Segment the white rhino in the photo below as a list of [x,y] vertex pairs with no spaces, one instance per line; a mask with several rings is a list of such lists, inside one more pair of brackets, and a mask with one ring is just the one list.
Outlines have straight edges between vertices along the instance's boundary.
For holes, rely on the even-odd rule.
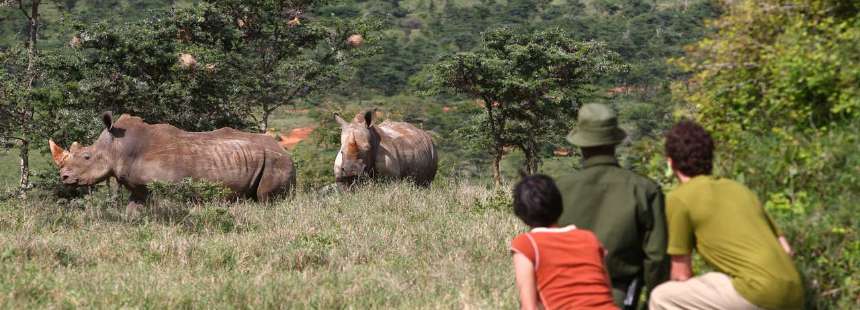
[[408,123],[386,121],[379,124],[373,124],[374,110],[356,114],[352,122],[348,122],[335,113],[335,118],[341,127],[341,147],[334,164],[334,173],[338,184],[342,186],[349,186],[357,179],[361,177],[377,178],[408,179],[422,186],[428,186],[433,180],[437,171],[438,159],[430,134]]

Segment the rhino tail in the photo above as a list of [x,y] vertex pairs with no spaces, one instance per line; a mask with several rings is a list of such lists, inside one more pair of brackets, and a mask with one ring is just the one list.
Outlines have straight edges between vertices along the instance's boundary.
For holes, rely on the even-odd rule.
[[248,188],[248,195],[253,197],[257,201],[265,200],[266,197],[259,192],[261,183],[262,183],[266,166],[267,159],[265,150],[262,154],[262,158],[259,165],[255,171]]

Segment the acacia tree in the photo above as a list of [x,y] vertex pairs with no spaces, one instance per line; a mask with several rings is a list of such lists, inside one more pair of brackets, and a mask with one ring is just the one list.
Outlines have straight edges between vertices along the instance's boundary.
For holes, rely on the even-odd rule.
[[263,131],[267,129],[271,114],[280,107],[332,87],[350,75],[352,61],[374,51],[360,47],[366,34],[380,25],[369,20],[346,20],[335,17],[318,17],[306,12],[324,1],[267,1],[211,0],[186,8],[159,13],[147,19],[118,26],[105,23],[78,26],[77,41],[84,61],[78,65],[80,80],[73,82],[74,103],[84,109],[97,109],[134,113],[152,121],[167,122],[186,129],[206,130],[222,126],[245,128],[256,126]]
[[[65,83],[72,95],[68,104],[75,109],[88,111],[92,114],[107,110],[140,116],[148,121],[169,123],[188,130],[208,130],[224,126],[243,128],[249,125],[245,119],[249,109],[235,101],[237,72],[223,64],[227,58],[217,44],[232,46],[239,36],[226,30],[233,21],[208,12],[202,5],[186,9],[157,12],[149,18],[117,25],[106,22],[77,25],[72,46],[77,58],[70,58],[66,71],[75,71]],[[197,28],[188,27],[186,20],[193,20]]]
[[334,87],[354,73],[354,61],[372,53],[375,49],[361,48],[369,32],[379,29],[382,23],[371,19],[346,19],[335,16],[317,16],[312,10],[326,4],[321,0],[281,1],[253,0],[209,0],[210,12],[232,21],[226,29],[239,35],[238,40],[231,46],[219,45],[226,58],[225,64],[239,74],[235,75],[238,94],[237,99],[247,105],[251,110],[250,116],[263,132],[268,128],[271,115],[277,109],[285,105],[295,104],[299,100],[308,96]]
[[38,45],[42,23],[39,9],[43,1],[37,0],[28,1],[18,0],[0,2],[0,8],[5,9],[18,10],[27,21],[26,26],[25,40],[20,45],[16,45],[4,51],[0,51],[0,139],[7,143],[17,143],[19,149],[20,171],[20,178],[19,185],[22,192],[30,187],[30,178],[31,174],[29,160],[30,144],[42,128],[35,121],[36,115],[40,107],[51,97],[49,91],[41,85],[45,82],[45,72],[40,65],[40,56]]
[[447,90],[481,100],[484,114],[478,118],[472,140],[487,147],[493,156],[493,170],[494,180],[497,185],[502,181],[499,166],[505,146],[512,146],[521,150],[525,156],[524,169],[530,173],[537,172],[541,159],[540,152],[542,147],[552,140],[557,140],[569,131],[580,103],[590,97],[596,88],[592,85],[602,77],[623,70],[624,66],[619,62],[617,54],[608,50],[603,43],[576,41],[560,29],[555,29],[533,33],[519,33],[506,28],[485,32],[480,46],[471,52],[456,54],[432,66],[431,89],[438,91]]

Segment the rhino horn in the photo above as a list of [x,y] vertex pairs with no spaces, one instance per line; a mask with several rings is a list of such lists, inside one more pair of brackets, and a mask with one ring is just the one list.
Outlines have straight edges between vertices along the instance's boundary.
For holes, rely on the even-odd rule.
[[54,163],[59,167],[62,166],[63,163],[66,157],[67,155],[68,157],[68,152],[58,145],[51,139],[49,139],[49,145]]

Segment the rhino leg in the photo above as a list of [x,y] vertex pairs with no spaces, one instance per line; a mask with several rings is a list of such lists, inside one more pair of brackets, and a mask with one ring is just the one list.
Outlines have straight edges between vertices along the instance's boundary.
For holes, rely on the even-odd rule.
[[126,209],[126,213],[127,217],[132,219],[140,216],[141,209],[144,205],[145,202],[148,195],[145,191],[132,191],[130,199]]
[[295,183],[295,170],[290,160],[286,157],[277,157],[266,163],[266,167],[262,174],[257,187],[256,197],[258,202],[267,202],[271,199],[281,195],[289,193]]

